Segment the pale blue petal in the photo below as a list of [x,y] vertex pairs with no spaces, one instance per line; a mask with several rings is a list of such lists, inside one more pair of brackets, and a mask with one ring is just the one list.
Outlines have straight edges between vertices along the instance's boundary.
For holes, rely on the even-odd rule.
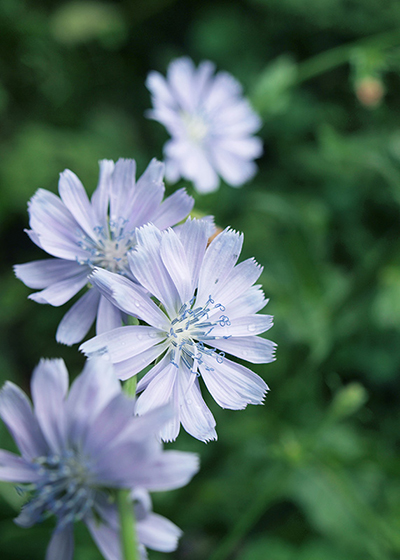
[[42,359],[39,364],[34,370],[31,381],[31,390],[35,413],[39,423],[42,432],[46,439],[50,449],[54,453],[60,453],[65,446],[66,438],[66,422],[64,404],[66,395],[68,390],[69,376],[63,359],[46,360]]
[[175,365],[169,362],[152,380],[138,398],[136,406],[136,413],[142,415],[149,411],[164,405],[168,403],[171,400],[174,386],[179,372]]
[[213,298],[217,301],[222,303],[226,307],[232,302],[232,308],[233,310],[235,300],[248,291],[250,288],[257,280],[261,274],[263,269],[254,259],[250,258],[235,266],[229,275],[221,281],[220,285],[216,286],[213,292]]
[[88,283],[88,272],[91,270],[87,267],[80,267],[80,270],[75,275],[55,283],[41,291],[29,295],[28,298],[42,304],[49,304],[57,307],[62,305],[68,301],[82,289]]
[[196,305],[204,305],[210,295],[214,298],[214,294],[218,288],[218,282],[224,283],[226,279],[231,273],[233,268],[237,261],[242,247],[243,239],[243,235],[231,230],[226,229],[213,240],[206,251],[200,272]]
[[88,427],[82,446],[83,451],[90,457],[98,457],[104,449],[110,450],[124,434],[124,430],[128,427],[133,417],[135,404],[134,399],[130,399],[121,393],[113,398],[101,412],[96,416],[96,422],[91,423]]
[[210,224],[209,220],[204,219],[200,220],[192,219],[189,218],[182,226],[180,226],[178,234],[184,248],[187,256],[189,256],[188,262],[193,291],[197,287],[199,275],[209,238],[212,233],[213,228]]
[[192,60],[187,57],[180,57],[180,58],[173,60],[168,67],[167,76],[168,84],[174,97],[182,108],[182,109],[191,113],[194,109],[194,97],[195,93],[193,76],[194,78],[195,68]]
[[111,179],[114,168],[114,161],[104,159],[99,162],[100,169],[99,176],[98,185],[91,198],[91,203],[97,224],[103,227],[107,227],[107,219],[109,199],[109,192],[111,183]]
[[114,364],[114,370],[117,377],[121,380],[125,380],[142,371],[165,351],[168,346],[169,342],[165,341],[164,343],[155,345],[135,356],[127,360],[120,362]]
[[99,522],[92,518],[90,518],[85,520],[92,537],[104,558],[107,560],[122,560],[119,532],[105,524]]
[[164,164],[154,159],[152,159],[146,170],[138,180],[126,215],[128,220],[128,228],[132,229],[143,225],[151,221],[158,208],[161,203],[165,189],[163,182]]
[[218,149],[215,150],[212,155],[213,161],[218,172],[225,182],[232,186],[240,186],[244,183],[249,181],[256,173],[258,168],[254,162],[240,157],[225,150],[218,146]]
[[59,241],[67,243],[68,241],[70,247],[76,246],[76,232],[80,229],[77,222],[63,203],[58,196],[44,189],[39,189],[29,201],[28,206],[30,217],[30,228],[41,238],[52,238],[56,237]]
[[256,314],[242,317],[232,318],[229,325],[222,326],[223,322],[214,327],[210,334],[217,337],[242,337],[258,335],[270,329],[273,325],[273,317],[269,315]]
[[183,246],[175,232],[171,229],[170,229],[162,233],[160,253],[162,260],[179,294],[182,303],[187,302],[192,298],[194,292],[192,282],[191,273],[185,251]]
[[168,353],[150,370],[145,374],[143,378],[138,381],[137,388],[138,393],[142,392],[157,375],[167,367],[169,367],[170,361],[170,357]]
[[165,229],[174,225],[183,220],[187,216],[194,206],[194,199],[186,193],[185,189],[180,189],[165,199],[158,207],[151,220],[152,223],[161,230]]
[[256,313],[264,308],[269,300],[265,298],[264,293],[260,285],[250,286],[248,290],[240,296],[234,299],[231,303],[226,306],[225,314],[227,314],[229,318],[234,318]]
[[179,488],[187,484],[199,469],[199,461],[198,456],[192,453],[177,451],[164,451],[157,460],[152,460],[146,468],[138,470],[134,473],[135,486],[142,487],[150,491],[164,491]]
[[154,226],[148,225],[141,228],[137,231],[137,245],[136,250],[129,254],[128,258],[132,272],[142,286],[159,299],[166,309],[168,314],[174,314],[182,305],[176,288],[161,258],[160,251],[162,233]]
[[34,465],[21,457],[5,450],[0,449],[0,480],[5,482],[24,483],[33,482],[37,481],[39,477],[38,472]]
[[86,433],[87,429],[95,420],[97,416],[108,404],[111,400],[121,392],[121,386],[113,371],[111,363],[104,358],[97,357],[87,360],[82,374],[75,379],[71,386],[66,404],[68,428],[68,432],[70,441],[79,443]]
[[85,336],[89,330],[95,319],[98,307],[100,296],[99,292],[95,289],[89,289],[71,308],[64,316],[59,325],[56,334],[56,340],[62,344],[71,345],[80,342]]
[[57,529],[54,531],[47,549],[46,554],[45,560],[73,560],[74,545],[73,526],[71,522],[62,529]]
[[11,382],[7,381],[0,392],[0,415],[14,439],[22,455],[25,459],[30,460],[40,456],[47,455],[48,450],[48,446],[40,429],[37,419],[33,414],[31,404],[25,393],[21,389]]
[[151,549],[163,552],[172,552],[177,548],[178,540],[182,534],[182,531],[173,523],[164,517],[150,512],[144,519],[138,520],[136,525],[139,540],[142,544]]
[[121,218],[128,218],[127,212],[130,207],[130,201],[134,193],[135,188],[136,162],[131,159],[121,159],[116,162],[112,177],[110,188],[110,219],[113,221],[117,221]]
[[182,400],[180,410],[180,417],[182,425],[189,434],[198,439],[205,442],[218,439],[215,429],[216,422],[211,412],[205,403],[201,395],[199,384],[197,378],[186,392]]
[[90,238],[95,239],[94,228],[98,225],[91,205],[86,192],[81,182],[75,174],[67,169],[60,174],[60,178],[58,188],[60,196],[63,202],[77,222]]
[[248,337],[234,337],[227,339],[217,339],[212,341],[212,344],[217,348],[225,352],[225,351],[237,357],[253,363],[269,363],[275,360],[275,354],[276,344],[269,340],[256,336],[250,336]]
[[146,81],[146,86],[157,101],[170,106],[174,106],[176,102],[173,97],[165,79],[159,72],[153,71],[148,74]]
[[216,360],[209,356],[204,356],[204,363],[199,365],[200,370],[205,383],[212,396],[219,405],[224,408],[235,409],[243,409],[249,404],[261,404],[268,390],[267,384],[257,375],[246,367],[231,361],[226,358],[220,363],[216,363]]
[[74,276],[82,271],[81,265],[76,262],[62,259],[51,258],[31,262],[14,266],[15,275],[27,286],[34,289],[43,289],[53,284]]
[[151,327],[140,325],[123,326],[106,333],[101,334],[82,344],[80,349],[87,355],[107,352],[112,362],[121,362],[139,354],[150,348],[165,339],[165,333],[157,330]]
[[166,316],[140,287],[131,281],[121,276],[102,269],[95,268],[90,278],[91,282],[113,303],[126,313],[137,317],[156,328],[164,330],[169,328],[169,322]]
[[104,296],[100,296],[99,307],[98,305],[96,324],[96,334],[101,334],[112,330],[121,326],[122,322],[121,310],[114,305]]

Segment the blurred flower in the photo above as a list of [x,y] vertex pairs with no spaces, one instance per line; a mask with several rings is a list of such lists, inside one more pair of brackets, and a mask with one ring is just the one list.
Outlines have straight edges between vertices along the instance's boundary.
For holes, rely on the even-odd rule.
[[[90,201],[82,184],[74,173],[66,169],[60,176],[59,187],[60,198],[47,190],[39,189],[29,203],[30,225],[32,229],[28,232],[33,242],[57,259],[47,259],[15,266],[15,274],[30,288],[43,290],[29,296],[33,301],[59,306],[67,302],[89,283],[88,277],[95,266],[126,276],[134,280],[129,268],[127,254],[136,244],[136,228],[150,221],[161,229],[174,225],[186,217],[193,206],[193,200],[182,188],[162,202],[165,188],[163,182],[164,164],[153,159],[139,180],[135,182],[136,165],[134,160],[121,159],[115,164],[109,160],[101,160],[99,183]],[[101,333],[121,325],[121,312],[95,289],[90,289],[74,304],[61,321],[56,334],[57,341],[70,345],[82,340],[97,317],[96,332]]]
[[196,70],[191,59],[185,57],[174,60],[169,66],[166,80],[160,73],[153,71],[149,73],[146,84],[152,95],[153,109],[148,112],[148,116],[164,125],[172,137],[164,146],[166,169],[166,179],[171,182],[175,182],[181,177],[193,182],[196,189],[202,193],[215,191],[219,185],[219,175],[230,185],[238,187],[253,177],[257,169],[253,160],[262,154],[262,143],[260,139],[252,136],[261,126],[261,120],[243,97],[241,85],[227,72],[219,72],[214,75],[215,65],[208,61],[203,61]]
[[161,429],[162,440],[173,440],[177,437],[181,423],[186,431],[200,440],[216,439],[215,421],[201,394],[198,376],[202,377],[206,386],[218,404],[223,408],[242,409],[249,404],[261,404],[268,388],[265,382],[251,370],[226,358],[225,351],[254,363],[268,363],[274,360],[275,343],[257,336],[272,327],[272,316],[255,314],[268,303],[260,287],[253,285],[263,270],[252,258],[236,265],[242,246],[243,236],[229,229],[225,230],[207,246],[209,226],[205,221],[188,220],[177,232],[170,229],[161,233],[155,226],[147,225],[137,231],[137,247],[129,257],[132,272],[149,292],[163,305],[161,309],[131,281],[104,270],[96,269],[92,276],[93,283],[127,314],[134,314],[149,325],[128,326],[119,328],[85,342],[80,348],[87,354],[107,352],[119,377],[124,380],[139,372],[157,358],[163,356],[157,364],[139,381],[137,389],[141,392],[137,404],[138,415],[172,401],[174,408],[174,419]]
[[199,468],[195,454],[173,451],[164,451],[154,435],[172,414],[165,406],[143,417],[133,416],[135,402],[124,395],[110,364],[101,358],[88,361],[81,375],[76,378],[68,394],[68,374],[63,360],[42,360],[33,373],[31,388],[34,410],[24,392],[8,381],[0,392],[0,415],[18,446],[21,456],[0,449],[0,480],[23,484],[21,489],[29,493],[28,501],[15,521],[21,527],[29,527],[53,515],[56,519],[56,526],[47,551],[46,560],[71,560],[73,553],[73,523],[80,520],[84,521],[106,560],[120,559],[119,526],[114,490],[121,488],[134,489],[135,511],[138,517],[137,532],[141,544],[165,551],[173,550],[180,532],[170,521],[151,513],[149,499],[142,490],[167,490],[185,485]]

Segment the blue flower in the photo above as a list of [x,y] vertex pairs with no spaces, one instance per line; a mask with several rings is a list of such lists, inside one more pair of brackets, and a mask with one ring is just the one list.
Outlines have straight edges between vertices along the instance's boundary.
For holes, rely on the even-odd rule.
[[[90,201],[82,184],[74,173],[66,169],[60,176],[59,187],[60,198],[47,190],[39,189],[29,203],[30,225],[31,229],[28,233],[35,244],[55,258],[36,261],[15,266],[15,273],[28,287],[42,290],[29,296],[33,301],[59,306],[67,302],[89,283],[88,277],[95,266],[132,278],[128,263],[127,255],[136,243],[136,228],[150,221],[161,229],[174,225],[186,217],[192,208],[194,201],[182,188],[163,201],[164,190],[163,179],[164,165],[153,159],[143,175],[135,182],[136,161],[120,159],[116,164],[108,160],[101,160],[99,184]],[[101,333],[121,325],[121,312],[95,289],[88,289],[66,314],[59,325],[56,335],[57,341],[70,345],[82,340],[97,317],[96,332]]]
[[261,120],[243,97],[241,85],[228,72],[215,72],[214,64],[205,60],[196,69],[191,59],[184,57],[174,60],[169,66],[166,80],[160,73],[153,71],[149,73],[146,84],[152,95],[153,110],[148,111],[148,116],[164,125],[172,137],[164,146],[166,169],[166,179],[171,182],[175,182],[181,177],[193,182],[196,189],[202,193],[214,191],[219,187],[219,175],[230,185],[237,187],[250,180],[258,169],[253,160],[261,155],[263,150],[260,138],[252,136],[261,126]]
[[268,303],[260,287],[254,284],[263,270],[252,258],[236,265],[242,246],[243,236],[228,228],[216,237],[207,248],[209,226],[205,221],[189,220],[175,232],[171,229],[162,232],[152,225],[143,226],[137,233],[137,247],[129,257],[132,272],[140,282],[161,304],[161,308],[145,294],[131,281],[104,270],[95,270],[91,281],[124,312],[139,317],[146,325],[124,326],[85,342],[80,348],[87,354],[107,352],[120,379],[126,379],[139,372],[159,357],[158,363],[138,382],[139,395],[136,412],[142,414],[168,402],[174,404],[174,419],[161,429],[161,438],[166,441],[177,438],[181,422],[186,431],[200,440],[216,439],[215,421],[200,392],[199,377],[203,380],[216,402],[223,408],[242,409],[249,404],[261,404],[268,389],[266,383],[251,370],[226,358],[225,353],[256,363],[267,363],[274,360],[275,343],[257,336],[272,327],[271,315],[256,314]]
[[185,485],[198,469],[197,458],[194,454],[172,451],[164,451],[155,435],[171,415],[166,406],[144,416],[134,416],[135,401],[125,396],[109,362],[99,358],[88,361],[81,375],[77,377],[68,394],[68,373],[62,360],[42,360],[33,373],[31,388],[34,409],[25,393],[12,383],[7,382],[0,392],[0,415],[18,446],[21,456],[0,449],[0,480],[17,483],[30,496],[15,522],[22,527],[29,527],[49,517],[55,516],[56,526],[46,554],[46,560],[71,560],[73,553],[73,523],[80,520],[85,523],[106,560],[120,560],[118,516],[114,498],[116,488],[132,489],[137,522],[137,534],[142,547],[147,546],[166,551],[172,550],[176,545],[180,530],[167,520],[152,513],[147,490],[167,490]]

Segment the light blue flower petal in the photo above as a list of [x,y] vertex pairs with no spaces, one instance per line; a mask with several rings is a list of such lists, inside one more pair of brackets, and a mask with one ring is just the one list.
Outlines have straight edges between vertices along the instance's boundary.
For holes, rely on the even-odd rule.
[[115,306],[105,297],[101,295],[100,298],[97,312],[96,329],[96,334],[101,334],[112,330],[121,326],[122,322],[121,311]]
[[34,465],[30,462],[25,461],[23,458],[0,448],[0,480],[2,481],[18,483],[25,483],[37,481],[39,477],[38,472]]
[[186,193],[185,189],[180,189],[165,199],[158,207],[151,220],[152,223],[161,230],[165,229],[174,225],[184,219],[192,209],[194,205],[194,199]]
[[194,291],[193,292],[191,273],[185,251],[183,246],[175,232],[171,229],[170,229],[162,233],[161,241],[160,254],[163,262],[179,294],[182,303],[188,302],[192,298]]
[[234,318],[256,313],[265,307],[269,300],[265,298],[264,293],[260,285],[256,285],[250,287],[245,293],[234,299],[231,303],[226,306],[225,314],[230,318]]
[[181,487],[188,483],[193,476],[199,469],[199,460],[196,454],[177,451],[164,451],[158,459],[149,464],[147,469],[138,469],[134,474],[134,485],[145,488],[150,491],[162,491],[169,490]]
[[97,336],[82,344],[80,349],[87,355],[107,352],[110,358],[113,363],[120,362],[128,359],[141,353],[155,345],[165,338],[165,333],[148,326],[137,325],[133,326],[123,326]]
[[100,166],[98,185],[91,198],[91,203],[96,223],[103,227],[107,227],[108,215],[109,196],[111,183],[111,179],[114,168],[114,161],[104,159],[99,162],[99,168]]
[[129,261],[132,272],[142,286],[158,298],[164,306],[169,315],[174,314],[182,305],[178,292],[161,258],[160,252],[162,233],[154,225],[149,225],[141,227],[137,232],[137,245],[136,250],[129,255]]
[[210,223],[208,219],[197,220],[188,218],[185,223],[181,226],[179,228],[178,234],[186,253],[188,257],[188,262],[192,284],[193,294],[198,282],[199,274],[207,246],[209,237],[213,232],[214,226]]
[[234,309],[235,300],[245,293],[247,293],[250,288],[257,280],[261,274],[263,269],[252,257],[235,266],[229,275],[219,283],[216,285],[212,294],[214,300],[222,303],[227,308],[231,303],[230,307],[233,311]]
[[27,286],[34,289],[43,289],[53,284],[74,276],[82,271],[81,265],[76,262],[62,259],[51,258],[31,262],[14,266],[14,271],[17,277]]
[[151,369],[138,381],[137,389],[137,393],[144,391],[151,381],[156,378],[156,377],[164,368],[169,367],[170,361],[170,357],[168,353]]
[[136,406],[136,413],[142,415],[149,411],[164,405],[168,403],[171,399],[173,394],[173,389],[179,372],[175,365],[171,363],[167,363],[167,365],[159,371],[157,376],[153,378],[141,395],[138,398]]
[[249,369],[241,365],[224,358],[221,363],[217,363],[215,359],[209,356],[204,356],[204,363],[199,366],[204,381],[208,389],[217,403],[223,408],[236,409],[243,409],[249,404],[261,404],[268,390],[267,384],[257,375]]
[[151,549],[163,552],[172,552],[177,548],[178,540],[182,534],[182,532],[176,525],[166,518],[154,513],[149,513],[144,519],[136,521],[137,530],[139,541]]
[[114,370],[117,377],[121,380],[125,380],[142,371],[162,354],[168,346],[168,341],[166,341],[161,344],[158,344],[131,358],[114,364]]
[[120,544],[120,536],[118,531],[103,523],[99,523],[97,519],[89,518],[85,520],[85,521],[92,537],[100,551],[106,560],[122,560],[122,556]]
[[161,204],[165,189],[163,181],[164,169],[164,164],[153,158],[147,168],[137,182],[135,189],[132,193],[130,202],[126,212],[128,223],[127,227],[131,229],[142,226],[152,220],[154,215]]
[[224,283],[231,272],[239,257],[243,242],[243,235],[231,230],[226,229],[213,240],[209,246],[206,252],[199,275],[198,292],[196,300],[196,305],[204,305],[210,295],[214,298],[214,294],[219,287],[218,282]]
[[87,271],[85,267],[80,267],[80,269],[77,273],[70,277],[50,285],[50,286],[41,291],[29,295],[28,298],[42,304],[49,304],[57,307],[62,305],[68,301],[82,289],[88,283],[88,276],[89,268]]
[[86,192],[81,182],[75,174],[67,169],[60,174],[60,178],[58,188],[61,199],[76,221],[89,238],[96,239],[95,228],[98,224],[88,197]]
[[250,336],[248,337],[235,337],[227,339],[217,339],[212,341],[212,344],[217,348],[225,352],[225,351],[237,357],[253,363],[269,363],[275,360],[275,356],[276,344],[269,340],[256,336]]
[[273,325],[273,318],[271,315],[255,314],[254,315],[244,316],[231,319],[229,325],[222,326],[223,322],[213,328],[211,335],[218,337],[242,337],[258,335],[270,329]]
[[202,398],[199,385],[197,378],[186,392],[181,402],[180,417],[183,428],[192,436],[204,442],[217,439],[217,434],[215,430],[216,423],[214,417]]
[[99,303],[100,295],[96,289],[90,289],[79,299],[74,304],[64,316],[59,325],[56,334],[56,340],[62,344],[71,345],[80,342],[88,332],[95,319]]
[[113,371],[111,363],[103,358],[97,357],[87,360],[82,374],[75,379],[71,386],[67,400],[66,405],[68,429],[68,434],[71,442],[80,442],[90,425],[113,398],[121,392],[121,386]]
[[28,460],[41,456],[46,455],[48,451],[48,446],[41,431],[37,420],[32,411],[31,404],[25,393],[21,389],[11,382],[7,381],[0,392],[0,415],[14,439],[23,457]]
[[60,453],[64,447],[66,438],[66,423],[64,403],[68,388],[69,379],[67,370],[64,361],[60,359],[48,360],[42,359],[33,372],[31,383],[31,390],[35,413],[42,431],[52,452],[56,454]]
[[102,269],[94,269],[93,273],[90,278],[91,282],[113,303],[126,313],[137,317],[156,328],[164,330],[168,328],[169,322],[166,316],[140,287],[131,281],[121,276]]
[[70,524],[66,525],[63,529],[54,531],[46,552],[45,560],[73,560],[74,545],[73,526],[70,522]]

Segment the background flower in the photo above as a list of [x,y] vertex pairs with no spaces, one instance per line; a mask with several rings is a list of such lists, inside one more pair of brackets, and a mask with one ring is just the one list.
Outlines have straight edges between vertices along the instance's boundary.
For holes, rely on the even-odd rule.
[[262,143],[260,138],[252,136],[261,126],[261,120],[243,97],[241,84],[226,72],[215,73],[215,65],[209,61],[203,61],[197,69],[190,58],[182,57],[171,62],[168,68],[166,80],[160,73],[153,71],[148,76],[146,84],[152,95],[153,109],[147,112],[149,117],[163,124],[173,138],[164,145],[167,181],[175,182],[181,177],[193,182],[196,189],[202,193],[214,191],[219,187],[219,175],[230,185],[237,187],[251,179],[256,172],[257,168],[253,160],[262,154]]
[[[174,225],[187,216],[193,205],[193,200],[182,188],[164,200],[163,164],[153,159],[144,173],[136,183],[135,179],[136,165],[134,160],[121,159],[115,164],[108,160],[101,161],[99,183],[90,202],[82,184],[74,173],[68,170],[61,174],[59,184],[60,198],[48,191],[40,188],[29,203],[30,226],[29,237],[41,248],[56,258],[32,262],[14,266],[15,273],[27,286],[42,290],[28,296],[35,301],[59,306],[68,301],[89,283],[88,277],[94,266],[100,267],[134,279],[129,269],[127,255],[136,244],[135,229],[150,221],[162,229]],[[62,319],[56,334],[56,340],[69,345],[82,340],[97,316],[96,329],[99,334],[121,325],[121,312],[95,289],[89,289],[83,294]]]
[[149,292],[162,304],[164,311],[139,291],[134,283],[109,272],[96,269],[91,279],[108,298],[124,312],[136,315],[148,325],[122,327],[85,342],[80,348],[88,355],[106,351],[115,365],[116,374],[123,379],[138,373],[158,357],[162,358],[139,382],[137,391],[142,392],[137,402],[137,412],[141,414],[168,402],[174,405],[174,419],[160,430],[162,438],[167,441],[177,438],[181,422],[188,433],[204,441],[216,438],[215,421],[201,395],[199,380],[200,375],[217,403],[224,408],[243,409],[249,404],[261,404],[268,388],[265,382],[251,370],[226,358],[225,352],[254,363],[268,363],[274,360],[275,343],[257,336],[272,327],[272,316],[256,314],[267,302],[259,286],[253,286],[263,270],[252,258],[237,265],[244,237],[228,228],[207,245],[209,225],[205,221],[188,219],[177,233],[171,229],[162,232],[152,225],[145,226],[137,232],[137,247],[129,257],[132,272]]
[[29,497],[15,523],[23,527],[29,527],[51,516],[56,517],[56,525],[46,556],[47,560],[71,560],[73,555],[73,522],[84,521],[106,560],[119,560],[120,554],[118,518],[112,490],[120,488],[137,488],[135,511],[138,515],[138,536],[141,544],[165,551],[172,550],[176,544],[179,531],[172,523],[151,513],[151,504],[144,490],[167,490],[185,485],[199,468],[196,455],[175,451],[164,451],[154,435],[170,417],[170,411],[164,407],[147,416],[138,417],[133,415],[135,402],[124,395],[109,363],[101,358],[88,361],[81,375],[73,383],[68,394],[68,373],[62,360],[42,360],[33,373],[31,387],[34,409],[23,391],[8,381],[0,392],[0,415],[18,446],[21,456],[0,449],[0,480],[21,483]]

